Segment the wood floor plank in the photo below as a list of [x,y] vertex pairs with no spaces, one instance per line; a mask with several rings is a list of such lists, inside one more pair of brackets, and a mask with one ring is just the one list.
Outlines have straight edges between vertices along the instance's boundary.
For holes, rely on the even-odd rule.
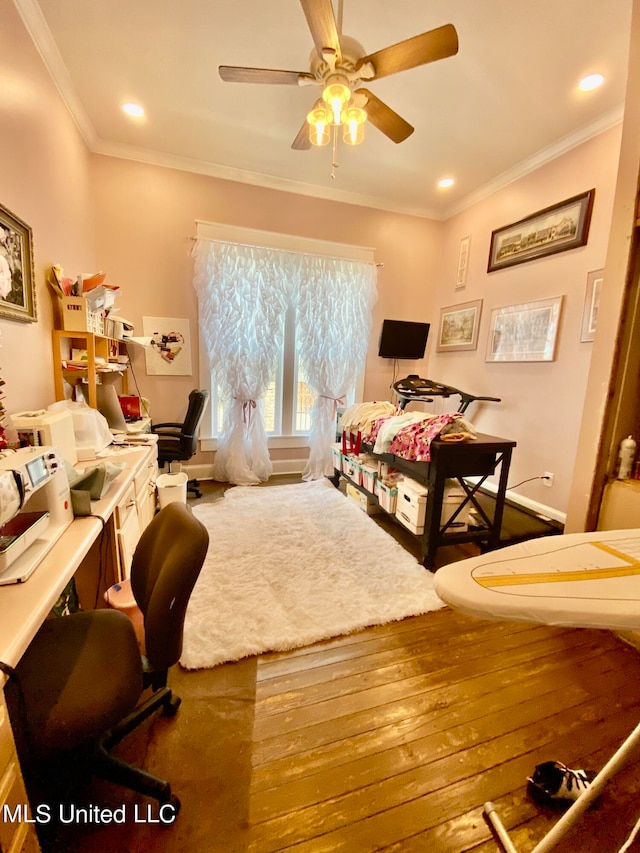
[[[271,697],[345,678],[370,671],[382,671],[389,666],[398,667],[402,664],[417,660],[422,672],[428,667],[435,668],[444,665],[443,645],[440,637],[423,637],[411,634],[411,642],[389,648],[363,651],[358,656],[340,660],[321,657],[315,659],[315,666],[281,674],[278,678],[262,679],[259,672],[256,696],[258,703]],[[529,626],[526,631],[512,631],[508,623],[502,623],[500,631],[490,630],[457,633],[446,641],[446,665],[459,661],[487,655],[500,648],[505,651],[514,646],[523,646],[527,643],[551,638],[545,626]],[[572,638],[573,631],[557,633],[556,638]]]
[[[262,655],[259,661],[258,681],[262,690],[268,681],[290,674],[307,671],[332,664],[398,649],[406,650],[419,643],[429,643],[440,646],[443,642],[459,645],[481,642],[486,638],[492,639],[504,635],[528,632],[541,626],[524,623],[500,623],[476,620],[471,623],[462,619],[455,623],[449,618],[443,622],[426,622],[418,616],[416,620],[412,619],[406,620],[407,630],[380,635],[363,632],[360,641],[343,644],[334,642],[306,647],[304,654],[293,654],[289,657],[281,655],[275,657]],[[567,630],[562,628],[552,629],[546,628],[559,634]]]
[[[476,658],[450,667],[443,666],[436,671],[401,678],[396,670],[388,668],[382,673],[367,673],[354,679],[355,683],[350,685],[338,683],[335,688],[331,684],[324,690],[310,689],[271,698],[264,702],[256,702],[256,739],[261,739],[279,732],[292,731],[329,718],[336,718],[420,694],[430,697],[429,705],[439,702],[438,691],[451,689],[455,685],[465,684],[474,678],[493,674],[505,680],[516,675],[521,667],[529,667],[531,674],[546,665],[552,670],[560,657],[570,653],[567,641],[554,638],[530,644],[522,649],[513,649],[509,655]],[[574,643],[589,652],[599,649],[605,640],[588,632],[571,635]]]
[[576,666],[580,666],[582,675],[594,683],[613,668],[618,673],[608,655],[599,648],[586,650],[581,647],[566,655],[559,665],[554,661],[552,673],[537,662],[527,667],[521,667],[506,681],[499,675],[497,684],[483,676],[469,680],[465,686],[465,702],[456,702],[457,689],[439,691],[435,707],[421,694],[343,717],[328,719],[301,729],[284,731],[262,740],[256,740],[254,731],[253,767],[257,768],[277,760],[285,761],[290,757],[339,744],[342,749],[345,739],[352,739],[389,726],[415,726],[417,720],[424,725],[448,727],[487,713],[494,713],[510,703],[513,696],[522,697],[522,701],[539,699],[575,683]]
[[[412,757],[419,762],[421,743],[440,734],[458,732],[458,738],[464,737],[460,727],[473,725],[478,740],[484,730],[491,734],[497,729],[503,732],[522,727],[528,721],[546,717],[550,706],[557,713],[597,699],[625,688],[627,681],[626,673],[616,670],[603,673],[597,666],[584,671],[584,675],[599,686],[596,693],[586,684],[577,684],[570,673],[562,683],[555,677],[553,688],[547,683],[548,694],[540,693],[540,685],[536,683],[509,685],[492,697],[493,705],[484,697],[462,704],[457,715],[439,713],[431,718],[422,715],[379,727],[355,736],[335,741],[330,744],[292,756],[281,757],[259,766],[254,763],[251,788],[255,792],[282,785],[322,770],[339,767],[359,757],[376,755],[388,749],[411,748]],[[435,746],[430,746],[431,755],[435,755]]]
[[[545,727],[530,727],[524,742],[516,743],[509,736],[496,739],[497,750],[489,755],[485,746],[469,748],[461,758],[439,760],[431,765],[428,773],[422,768],[359,790],[352,795],[338,798],[297,812],[289,811],[286,817],[259,825],[252,814],[251,846],[253,850],[268,853],[286,848],[297,853],[338,853],[342,851],[377,851],[401,838],[406,838],[432,827],[438,827],[445,822],[447,814],[465,814],[473,803],[477,810],[485,800],[499,796],[511,779],[515,763],[517,776],[523,780],[540,758],[541,749],[562,750],[571,739],[593,745],[597,740],[598,708],[592,706],[582,714],[580,721],[550,719]],[[628,705],[609,717],[607,729],[608,734],[621,739],[638,718],[640,705]],[[424,845],[425,850],[464,851],[472,842],[467,838],[467,846]],[[481,826],[478,841],[488,838],[486,829]],[[500,754],[509,764],[509,774],[505,772],[505,763],[496,760]]]

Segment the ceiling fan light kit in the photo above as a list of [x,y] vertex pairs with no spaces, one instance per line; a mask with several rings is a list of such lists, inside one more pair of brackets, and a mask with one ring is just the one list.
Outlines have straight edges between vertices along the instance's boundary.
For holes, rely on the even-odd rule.
[[[333,139],[335,167],[338,128],[343,127],[343,142],[352,146],[360,144],[364,138],[364,125],[367,120],[396,144],[402,142],[414,132],[413,127],[367,89],[357,88],[361,82],[368,83],[382,77],[455,55],[458,50],[458,37],[453,25],[447,24],[368,55],[358,41],[339,32],[331,0],[300,0],[314,44],[309,63],[310,72],[302,72],[229,66],[219,66],[219,74],[224,81],[294,85],[319,85],[323,87],[322,99],[316,102],[291,145],[294,150],[305,150],[312,146],[326,146]],[[342,0],[339,0],[338,20],[342,22]]]

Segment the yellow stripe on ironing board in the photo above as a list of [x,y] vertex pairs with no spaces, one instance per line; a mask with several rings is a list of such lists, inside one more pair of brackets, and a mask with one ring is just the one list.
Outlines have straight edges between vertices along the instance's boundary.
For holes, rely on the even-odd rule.
[[491,577],[482,577],[474,576],[474,580],[483,587],[493,587],[547,583],[571,582],[631,576],[640,574],[640,562],[602,542],[592,542],[591,544],[627,563],[628,567],[619,567],[588,569],[581,569],[573,571],[536,573],[516,575],[498,575]]

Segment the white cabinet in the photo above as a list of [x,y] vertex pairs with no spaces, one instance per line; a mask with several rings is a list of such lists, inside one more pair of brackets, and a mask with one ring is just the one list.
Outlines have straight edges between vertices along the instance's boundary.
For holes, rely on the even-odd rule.
[[131,562],[140,536],[155,514],[156,504],[156,488],[155,484],[158,472],[157,460],[155,453],[152,459],[147,460],[139,469],[129,487],[116,507],[114,515],[118,569],[117,573],[118,581],[130,577]]

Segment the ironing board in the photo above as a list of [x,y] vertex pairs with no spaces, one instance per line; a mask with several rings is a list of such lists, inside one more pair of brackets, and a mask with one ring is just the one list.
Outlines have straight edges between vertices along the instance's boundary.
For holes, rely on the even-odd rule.
[[[532,540],[446,566],[438,570],[434,578],[436,592],[448,604],[466,613],[480,618],[540,623],[549,625],[609,629],[640,629],[640,528],[563,535]],[[640,742],[640,725],[638,725],[598,774],[588,789],[567,811],[530,853],[547,853],[552,850],[602,792],[606,784],[623,766],[629,755]],[[492,802],[484,805],[485,814],[506,853],[518,853]]]

